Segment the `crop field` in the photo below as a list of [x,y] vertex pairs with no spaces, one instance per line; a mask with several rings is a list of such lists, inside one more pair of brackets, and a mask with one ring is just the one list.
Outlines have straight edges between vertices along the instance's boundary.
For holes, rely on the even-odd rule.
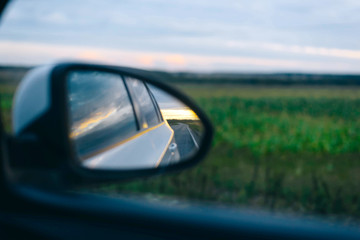
[[[215,134],[212,149],[204,161],[192,169],[169,175],[138,180],[125,183],[109,184],[95,187],[90,191],[115,195],[119,194],[150,195],[158,198],[203,201],[216,204],[238,206],[246,208],[303,214],[320,215],[333,219],[360,220],[360,87],[303,86],[273,87],[231,85],[187,84],[178,86],[195,100],[209,116],[215,128]],[[11,101],[14,88],[3,84],[0,91],[6,128],[10,130],[10,117]]]
[[332,219],[360,219],[360,88],[318,87],[256,87],[216,85],[179,85],[178,87],[194,98],[210,117],[216,130],[212,149],[204,162],[192,169],[175,174],[129,182],[125,184],[116,184],[99,187],[98,191],[112,193],[145,193],[159,197],[173,197],[242,207],[300,214],[322,215]]
[[4,84],[0,84],[0,92],[1,110],[1,114],[3,118],[4,124],[7,131],[11,131],[11,111],[13,95],[14,95],[16,88],[16,86],[12,85]]

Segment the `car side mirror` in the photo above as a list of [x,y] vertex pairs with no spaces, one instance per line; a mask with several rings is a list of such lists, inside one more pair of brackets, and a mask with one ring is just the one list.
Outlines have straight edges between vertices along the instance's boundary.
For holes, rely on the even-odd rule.
[[184,169],[197,163],[204,157],[210,146],[212,137],[212,127],[207,117],[188,97],[171,87],[153,78],[148,72],[130,68],[72,63],[64,63],[36,68],[26,75],[16,92],[13,113],[14,141],[22,151],[13,152],[10,163],[11,169],[18,173],[13,176],[26,176],[26,179],[39,178],[43,170],[44,176],[55,175],[58,181],[73,182],[80,181],[91,182],[149,176],[171,171]]

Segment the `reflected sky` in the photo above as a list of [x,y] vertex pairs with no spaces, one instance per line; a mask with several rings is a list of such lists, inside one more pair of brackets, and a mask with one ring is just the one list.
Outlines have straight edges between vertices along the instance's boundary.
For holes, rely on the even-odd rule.
[[69,100],[71,115],[71,129],[70,138],[76,138],[93,131],[97,131],[104,128],[107,128],[114,124],[124,121],[129,121],[129,119],[134,119],[133,113],[124,84],[120,76],[118,75],[106,73],[81,71],[70,73],[68,78],[69,88]]
[[77,71],[69,73],[68,80],[68,84],[69,124],[70,122],[69,136],[75,145],[77,153],[81,158],[86,158],[89,156],[121,142],[137,133],[137,125],[131,103],[123,81],[119,75],[108,73],[93,71]]
[[150,90],[153,94],[160,108],[161,112],[163,116],[166,120],[197,120],[199,119],[197,115],[186,105],[180,101],[176,98],[172,96],[160,89],[150,84],[148,84]]
[[155,86],[151,84],[148,84],[148,86],[151,91],[156,99],[158,104],[162,111],[164,109],[179,108],[186,108],[187,106],[176,98],[167,93]]
[[161,112],[163,116],[166,120],[199,120],[199,119],[195,112],[193,111],[189,108],[183,108],[179,109],[173,108],[169,108],[171,109],[161,109]]
[[99,109],[99,111],[95,113],[91,116],[87,118],[82,119],[79,121],[73,124],[70,136],[70,138],[76,138],[86,133],[99,126],[104,127],[104,125],[102,124],[109,125],[108,120],[113,119],[114,119],[114,115],[117,113],[116,109],[112,109],[107,112],[102,109]]

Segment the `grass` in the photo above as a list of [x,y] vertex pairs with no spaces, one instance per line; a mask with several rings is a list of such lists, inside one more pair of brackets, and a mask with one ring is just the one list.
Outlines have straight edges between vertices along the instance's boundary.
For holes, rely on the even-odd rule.
[[360,88],[356,86],[355,87],[329,86],[278,86],[247,85],[239,85],[199,84],[178,84],[177,87],[187,93],[194,98],[198,98],[237,97],[244,99],[252,99],[265,98],[269,99],[276,98],[308,98],[317,99],[321,98],[330,99],[359,99]]
[[[125,183],[101,185],[91,190],[99,193],[116,194],[128,193],[133,194],[150,193],[155,196],[207,201],[221,204],[307,214],[318,214],[332,218],[342,217],[360,220],[360,88],[318,87],[280,87],[205,85],[179,85],[178,86],[195,99],[208,114],[216,129],[213,147],[205,161],[192,169],[175,174],[133,181]],[[1,88],[2,103],[7,127],[9,129],[12,89]]]
[[215,137],[215,144],[227,143],[235,148],[246,148],[259,155],[270,153],[285,153],[289,152],[296,153],[308,152],[315,153],[351,153],[360,151],[360,124],[359,117],[360,101],[356,100],[308,99],[287,99],[283,98],[273,99],[262,99],[251,100],[232,97],[230,98],[223,97],[207,99],[202,98],[198,100],[201,105],[209,114],[217,129]]
[[213,147],[206,160],[195,168],[178,174],[135,181],[125,184],[116,184],[101,187],[100,191],[116,193],[151,193],[159,196],[175,196],[179,198],[215,202],[221,204],[307,214],[317,214],[333,218],[360,219],[360,89],[328,87],[321,88],[295,87],[273,87],[269,88],[257,87],[197,85],[179,86],[197,101],[208,114],[216,129]]
[[0,95],[1,107],[1,111],[5,127],[8,132],[12,131],[11,130],[11,112],[13,96],[15,92],[17,86],[11,85],[0,84]]

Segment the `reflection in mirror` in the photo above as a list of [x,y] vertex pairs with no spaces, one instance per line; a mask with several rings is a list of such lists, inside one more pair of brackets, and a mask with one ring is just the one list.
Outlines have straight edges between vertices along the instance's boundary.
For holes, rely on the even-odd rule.
[[157,87],[134,78],[106,72],[81,70],[70,72],[67,79],[69,122],[69,136],[80,165],[86,168],[107,170],[132,170],[172,165],[188,159],[199,150],[204,130],[201,121],[193,111],[178,99]]
[[179,153],[181,159],[185,159],[191,156],[196,153],[199,148],[199,145],[201,142],[203,134],[203,127],[201,122],[197,115],[190,108],[180,101],[167,93],[156,87],[150,84],[148,84],[150,90],[154,96],[159,107],[162,115],[164,119],[172,129],[174,133],[174,141]]

